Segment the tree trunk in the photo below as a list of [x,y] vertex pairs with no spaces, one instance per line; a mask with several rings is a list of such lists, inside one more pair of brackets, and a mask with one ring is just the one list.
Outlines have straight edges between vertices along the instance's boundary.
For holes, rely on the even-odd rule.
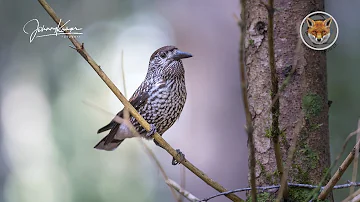
[[[324,4],[322,0],[303,1],[297,0],[275,0],[274,27],[274,42],[276,71],[279,82],[279,89],[293,66],[296,70],[285,89],[280,94],[280,108],[279,121],[281,153],[284,167],[287,158],[289,149],[296,135],[298,135],[297,146],[288,177],[288,182],[296,183],[315,184],[319,183],[330,165],[329,137],[328,124],[328,107],[326,73],[326,56],[325,51],[315,51],[305,46],[300,39],[299,32],[300,23],[305,16],[314,11],[324,10]],[[274,152],[274,148],[270,133],[272,120],[271,109],[271,79],[269,61],[267,28],[268,24],[268,12],[265,6],[258,1],[247,0],[246,51],[246,62],[248,85],[248,96],[254,129],[254,135],[256,166],[255,170],[257,186],[271,185],[280,183]],[[294,201],[303,201],[307,196],[309,190],[291,188],[289,192],[289,200]],[[300,134],[295,132],[295,127],[299,121],[302,121]]]

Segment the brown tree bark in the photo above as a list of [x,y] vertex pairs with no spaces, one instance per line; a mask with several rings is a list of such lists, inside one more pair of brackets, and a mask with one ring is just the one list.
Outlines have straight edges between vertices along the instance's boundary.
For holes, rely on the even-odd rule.
[[[293,66],[296,70],[285,89],[280,94],[280,105],[279,122],[281,153],[284,167],[289,149],[295,136],[298,135],[296,151],[289,171],[288,182],[297,183],[315,184],[319,183],[330,165],[329,137],[328,124],[328,105],[326,75],[326,51],[315,51],[305,46],[299,39],[299,27],[303,18],[311,12],[325,9],[323,0],[302,1],[298,0],[275,0],[274,27],[274,43],[276,72],[279,83],[279,89]],[[280,179],[274,153],[274,148],[271,136],[272,115],[270,109],[272,104],[271,95],[271,73],[269,65],[268,32],[268,12],[265,6],[259,1],[247,0],[246,7],[247,11],[246,44],[246,65],[247,71],[249,107],[251,111],[254,130],[254,134],[256,166],[255,170],[257,186],[280,184]],[[291,188],[289,192],[289,198],[293,201],[302,201],[307,197],[308,191]],[[302,119],[301,133],[295,135],[295,126]]]

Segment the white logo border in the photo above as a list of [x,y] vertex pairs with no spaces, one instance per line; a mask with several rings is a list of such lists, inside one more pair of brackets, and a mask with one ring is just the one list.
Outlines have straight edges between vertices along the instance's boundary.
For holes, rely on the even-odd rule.
[[[300,30],[299,28],[300,36],[304,44],[308,47],[314,50],[325,50],[331,47],[336,41],[338,37],[339,32],[339,28],[337,23],[334,17],[328,13],[321,11],[316,11],[307,15],[302,21],[300,25]],[[310,46],[304,39],[303,36],[302,31],[302,27],[306,19],[315,14],[322,14],[330,16],[333,20],[336,26],[336,30],[337,30],[335,38],[332,43],[327,46],[322,48],[318,48]]]

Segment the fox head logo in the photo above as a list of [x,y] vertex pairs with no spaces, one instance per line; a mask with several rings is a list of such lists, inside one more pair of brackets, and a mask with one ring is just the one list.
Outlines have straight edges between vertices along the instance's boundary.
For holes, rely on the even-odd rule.
[[308,30],[307,31],[309,39],[315,44],[323,44],[327,42],[330,37],[330,27],[332,20],[332,18],[330,17],[324,20],[314,20],[308,17],[306,20],[308,26]]

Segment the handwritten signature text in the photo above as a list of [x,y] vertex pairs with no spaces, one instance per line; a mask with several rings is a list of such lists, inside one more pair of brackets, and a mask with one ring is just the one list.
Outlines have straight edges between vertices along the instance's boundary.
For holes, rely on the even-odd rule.
[[[23,30],[25,34],[30,34],[30,44],[35,38],[39,38],[48,36],[52,36],[67,35],[67,36],[82,35],[83,33],[78,31],[80,31],[84,28],[71,27],[65,26],[71,21],[69,20],[64,23],[61,23],[61,18],[57,27],[45,27],[45,25],[41,26],[38,20],[39,19],[31,19],[33,20],[29,20],[23,27]],[[29,29],[33,31],[28,32]]]

